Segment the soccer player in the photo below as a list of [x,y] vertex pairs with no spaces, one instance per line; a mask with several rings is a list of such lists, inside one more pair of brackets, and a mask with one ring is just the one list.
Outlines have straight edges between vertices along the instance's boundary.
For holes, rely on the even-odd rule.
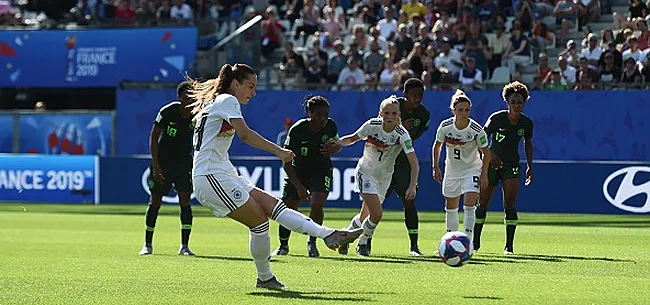
[[[289,208],[297,210],[302,201],[311,201],[310,218],[319,225],[323,223],[324,213],[323,208],[330,191],[332,180],[332,162],[329,155],[340,151],[340,146],[324,145],[331,140],[339,141],[337,124],[329,117],[330,104],[324,97],[308,95],[303,102],[305,112],[310,118],[300,120],[290,127],[284,146],[296,155],[292,162],[284,163],[283,167],[287,175],[283,192],[283,201]],[[280,246],[272,255],[287,255],[289,251],[288,243],[291,230],[279,225],[279,232]],[[316,237],[310,236],[307,245],[308,257],[319,257],[319,252],[316,245]],[[330,147],[334,149],[330,151],[326,149]]]
[[208,80],[204,82],[192,81],[191,97],[195,100],[194,109],[196,126],[193,138],[194,149],[193,168],[193,179],[195,194],[200,203],[209,209],[216,217],[228,217],[241,223],[250,229],[249,248],[257,270],[257,287],[271,289],[285,289],[284,285],[278,281],[271,271],[269,260],[270,256],[269,217],[290,230],[322,238],[329,249],[336,249],[343,243],[349,243],[361,235],[362,230],[335,230],[319,225],[309,218],[289,208],[281,201],[253,185],[245,178],[239,175],[229,159],[228,151],[236,132],[242,141],[254,147],[273,153],[285,163],[290,162],[294,157],[294,153],[290,150],[282,148],[250,129],[242,116],[240,104],[248,104],[250,99],[254,96],[258,78],[250,66],[243,64],[224,64],[221,69],[217,78]]
[[[396,194],[402,201],[404,208],[404,219],[410,241],[410,254],[413,256],[423,256],[418,246],[418,232],[419,220],[414,198],[411,200],[405,200],[406,190],[410,184],[411,172],[411,167],[404,151],[401,151],[395,162],[395,166],[391,181],[386,195],[386,199],[394,189]],[[428,110],[422,103],[424,88],[423,82],[417,78],[410,78],[404,84],[404,97],[398,98],[402,124],[408,131],[412,141],[414,141],[424,134],[429,127],[430,114]]]
[[[446,224],[447,232],[459,231],[459,219],[458,212],[460,197],[462,194],[464,203],[463,209],[464,213],[463,225],[466,234],[472,239],[475,222],[475,207],[479,194],[480,189],[485,189],[488,182],[487,173],[490,160],[490,152],[488,148],[487,136],[480,124],[470,118],[471,101],[462,90],[457,90],[451,99],[450,106],[453,116],[441,122],[436,133],[436,139],[433,149],[433,176],[435,181],[442,184],[442,193],[445,198]],[[446,147],[446,152],[444,178],[439,165],[441,149],[444,142]],[[483,159],[481,162],[478,152],[479,148],[483,154]]]
[[491,139],[490,149],[491,153],[491,160],[488,175],[489,185],[480,191],[479,205],[476,211],[476,222],[473,242],[475,251],[480,248],[480,239],[488,208],[497,185],[500,180],[503,191],[503,205],[505,212],[506,240],[504,254],[514,254],[513,244],[518,218],[516,208],[516,199],[519,191],[520,159],[518,152],[518,146],[521,138],[524,138],[524,147],[527,164],[525,187],[531,184],[533,177],[532,161],[533,157],[533,122],[529,117],[522,113],[525,104],[529,98],[528,88],[522,83],[516,81],[506,85],[503,89],[502,95],[508,109],[492,113],[485,125],[485,131]]
[[[374,232],[382,217],[382,204],[385,198],[390,182],[386,177],[392,177],[397,157],[403,150],[410,165],[410,182],[405,192],[404,200],[414,200],[416,193],[416,189],[419,172],[419,166],[409,133],[400,123],[400,109],[397,97],[391,96],[382,101],[380,105],[379,117],[368,120],[354,133],[341,138],[338,143],[343,146],[349,146],[360,140],[366,140],[363,155],[358,162],[355,171],[355,191],[360,193],[362,204],[361,211],[351,221],[349,229],[363,228],[363,234],[359,239],[355,250],[359,256],[369,256],[371,252],[370,241]],[[339,251],[340,254],[347,254],[347,247]]]
[[191,83],[183,82],[177,86],[177,96],[178,100],[167,104],[160,109],[154,122],[150,137],[151,163],[150,174],[148,182],[151,195],[145,216],[145,243],[139,255],[148,255],[153,253],[152,241],[157,218],[162,202],[162,198],[168,194],[173,184],[178,194],[180,209],[181,231],[181,244],[178,255],[194,256],[188,246],[193,219],[190,198],[192,191],[192,181],[191,177],[192,163],[192,140],[193,128],[190,104],[191,100],[188,95]]

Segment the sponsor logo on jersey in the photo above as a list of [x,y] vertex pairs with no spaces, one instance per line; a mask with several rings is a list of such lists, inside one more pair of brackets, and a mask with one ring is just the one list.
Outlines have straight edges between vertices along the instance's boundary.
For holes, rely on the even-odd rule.
[[481,136],[480,139],[481,146],[482,145],[486,145],[487,143],[487,138],[485,136]]
[[[634,180],[635,176],[640,173],[650,173],[650,167],[644,166],[634,166],[617,170],[608,176],[603,183],[603,195],[612,205],[622,210],[634,213],[650,213],[650,181],[641,184],[635,185]],[[631,202],[633,198],[639,199],[640,195],[645,195],[645,202],[643,206],[639,206],[639,204],[632,204],[637,202]],[[618,181],[621,176],[623,177],[618,186],[613,181]]]
[[405,145],[407,149],[412,149],[413,147],[412,142],[413,141],[409,139],[409,141],[408,139],[405,143]]

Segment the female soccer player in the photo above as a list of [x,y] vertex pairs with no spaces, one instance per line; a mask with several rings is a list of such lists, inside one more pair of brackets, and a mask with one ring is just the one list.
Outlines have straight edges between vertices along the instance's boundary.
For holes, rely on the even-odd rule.
[[195,150],[194,155],[193,180],[196,197],[202,205],[210,209],[216,217],[228,217],[241,223],[250,229],[250,239],[249,246],[257,271],[257,287],[271,289],[285,289],[284,285],[277,280],[271,271],[269,259],[270,255],[269,217],[291,230],[322,238],[329,248],[335,249],[344,243],[349,243],[361,235],[362,231],[335,230],[321,226],[299,213],[286,207],[283,202],[254,186],[245,178],[238,175],[235,168],[229,159],[228,151],[235,133],[246,143],[254,147],[273,153],[286,163],[294,158],[293,152],[282,148],[264,138],[248,127],[241,113],[240,104],[247,104],[254,95],[258,79],[252,68],[245,64],[225,65],[221,68],[218,78],[202,82],[192,81],[191,97],[195,100],[194,109],[196,124],[193,142]]
[[[382,206],[394,169],[395,161],[400,152],[404,151],[411,167],[410,176],[410,183],[404,196],[404,200],[413,200],[416,194],[416,189],[419,172],[419,166],[409,133],[401,124],[399,102],[394,95],[382,101],[380,105],[379,117],[368,120],[353,134],[344,137],[337,143],[343,146],[349,146],[360,140],[366,140],[363,154],[355,170],[355,191],[359,192],[362,200],[361,212],[352,219],[349,229],[362,227],[364,231],[357,244],[356,251],[359,256],[369,256],[371,251],[369,244],[375,229],[382,217]],[[347,247],[344,251],[338,251],[342,254],[347,254]]]
[[[442,185],[442,192],[445,199],[446,222],[447,232],[458,231],[459,224],[458,208],[461,194],[463,195],[464,205],[464,218],[463,222],[465,233],[472,239],[475,222],[475,204],[478,198],[480,189],[485,189],[488,183],[487,172],[490,160],[490,153],[487,147],[487,136],[480,124],[470,118],[471,102],[462,90],[457,90],[452,97],[450,106],[453,117],[442,121],[437,130],[435,143],[433,147],[433,179]],[[441,150],[443,142],[446,146],[446,153],[444,177],[439,166]],[[478,154],[478,148],[483,154],[483,161]]]
[[145,243],[138,255],[148,255],[153,253],[152,241],[159,210],[162,204],[162,198],[168,194],[173,184],[178,194],[180,209],[181,231],[181,244],[178,255],[194,256],[188,246],[193,219],[190,198],[192,191],[192,181],[191,176],[192,158],[191,154],[192,144],[192,124],[191,109],[187,107],[191,102],[188,93],[191,83],[183,82],[177,86],[177,96],[178,100],[167,104],[160,109],[154,122],[150,137],[151,162],[150,175],[148,182],[151,195],[145,216]]
[[[324,97],[308,95],[303,102],[304,109],[309,118],[300,120],[291,127],[283,147],[292,151],[296,156],[292,162],[286,162],[283,166],[288,178],[285,182],[283,194],[283,201],[289,208],[297,210],[302,201],[311,201],[310,217],[315,223],[322,224],[324,215],[323,208],[330,191],[332,180],[332,162],[329,155],[340,151],[340,146],[325,145],[331,140],[339,141],[337,124],[329,117],[330,104]],[[291,231],[280,225],[279,230],[280,247],[272,254],[277,255],[287,255],[289,251],[288,242]],[[319,257],[319,252],[316,245],[316,237],[310,236],[307,245],[308,257]]]
[[527,116],[522,113],[525,104],[529,97],[528,87],[521,83],[516,81],[504,86],[502,95],[507,105],[507,110],[502,110],[494,113],[490,116],[485,125],[485,131],[491,139],[491,160],[488,172],[489,185],[481,190],[478,209],[476,211],[476,222],[473,242],[475,251],[480,248],[480,238],[487,211],[498,182],[501,181],[503,192],[503,204],[505,212],[506,242],[504,254],[513,254],[513,242],[518,219],[516,208],[516,199],[518,194],[520,171],[518,148],[520,140],[523,136],[527,165],[525,187],[532,183],[533,173],[532,167],[533,151],[532,137],[533,133],[533,121]]

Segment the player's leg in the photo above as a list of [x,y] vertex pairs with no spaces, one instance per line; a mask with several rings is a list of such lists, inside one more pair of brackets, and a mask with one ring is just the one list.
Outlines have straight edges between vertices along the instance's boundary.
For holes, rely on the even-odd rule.
[[489,182],[486,189],[481,189],[479,196],[478,206],[475,211],[476,223],[474,227],[474,236],[473,240],[474,250],[477,251],[480,249],[480,240],[482,232],[483,227],[486,219],[488,209],[497,186],[500,179],[500,172],[496,171],[493,167],[489,167],[488,172],[488,178]]
[[518,222],[518,217],[516,209],[516,201],[519,189],[519,166],[506,168],[509,172],[504,174],[504,180],[502,181],[503,197],[503,205],[505,213],[505,217],[504,221],[506,228],[506,243],[504,249],[504,254],[510,254],[514,253],[514,248],[513,246],[515,233]]
[[179,255],[195,256],[189,248],[189,240],[191,232],[193,220],[191,205],[192,182],[190,173],[189,171],[177,177],[173,182],[179,198],[181,229],[181,245],[179,251]]
[[171,188],[171,183],[167,181],[163,182],[155,180],[151,177],[148,178],[148,183],[151,196],[145,215],[145,242],[139,254],[140,255],[148,255],[153,253],[152,241],[155,227],[159,211],[161,207],[164,194],[168,194]]
[[[327,200],[329,193],[321,192],[311,192],[311,202],[310,217],[316,224],[322,225],[324,218],[324,206]],[[320,256],[319,252],[317,248],[316,237],[310,235],[307,245],[308,257],[318,257]]]
[[[351,220],[349,226],[346,228],[349,230],[353,230],[361,228],[362,224],[362,220],[360,219],[365,219],[369,214],[369,213],[362,201],[362,206],[359,213],[354,216]],[[348,254],[349,244],[342,244],[339,248],[338,250],[339,254],[343,255],[347,255]],[[361,218],[363,214],[364,218]]]
[[[296,210],[299,208],[300,202],[298,194],[296,189],[291,182],[286,179],[283,190],[283,195],[282,199],[289,208]],[[287,255],[289,252],[289,246],[288,244],[291,232],[290,230],[281,225],[280,225],[278,229],[280,245],[273,253],[273,255]]]
[[194,177],[194,189],[197,198],[202,205],[210,209],[215,216],[222,217],[226,216],[243,224],[249,228],[249,248],[255,264],[257,273],[256,286],[261,288],[276,289],[282,289],[286,287],[276,280],[270,268],[270,242],[268,217],[264,209],[248,193],[250,183],[244,185],[238,177],[226,175],[208,175]]
[[[360,228],[354,231],[346,230],[336,230],[322,226],[316,223],[311,219],[296,211],[290,209],[281,201],[257,187],[253,187],[250,191],[250,196],[263,208],[267,215],[280,224],[293,231],[311,236],[322,238],[328,248],[335,249],[344,243],[348,243],[359,237],[363,232]],[[239,177],[241,179],[245,180],[245,178]],[[246,183],[250,183],[246,179]]]
[[[363,203],[369,214],[362,222],[363,235],[362,233],[357,244],[357,254],[360,256],[370,256],[370,250],[369,241],[371,240],[375,230],[382,218],[382,208],[381,203],[382,201],[377,194],[370,194],[362,193],[361,195]],[[361,217],[364,217],[363,212]]]
[[411,170],[410,165],[409,164],[396,166],[393,175],[393,181],[395,181],[395,190],[402,202],[404,209],[404,220],[410,240],[410,254],[416,256],[421,256],[422,254],[419,249],[418,242],[419,219],[415,199],[409,200],[404,199],[407,190],[410,183],[410,174]]
[[470,239],[473,239],[473,234],[476,221],[476,203],[478,199],[480,190],[480,168],[478,170],[468,175],[463,178],[463,184],[462,189],[464,205],[463,208],[464,214],[463,212],[464,217],[463,224],[465,233],[467,234]]
[[448,232],[458,231],[459,225],[459,217],[458,212],[460,197],[462,193],[462,178],[456,177],[452,177],[445,175],[442,182],[442,193],[445,198],[445,220],[447,233]]

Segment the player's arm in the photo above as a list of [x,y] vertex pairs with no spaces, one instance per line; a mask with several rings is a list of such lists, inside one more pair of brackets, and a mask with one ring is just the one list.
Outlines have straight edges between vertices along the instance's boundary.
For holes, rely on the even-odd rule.
[[150,147],[152,163],[152,172],[151,174],[154,179],[164,181],[164,176],[159,164],[159,160],[158,147],[159,149],[158,141],[161,134],[163,130],[162,128],[166,123],[166,119],[163,113],[164,108],[159,111],[156,117],[152,128],[150,134]]
[[416,189],[419,175],[419,163],[413,147],[412,140],[407,132],[401,137],[402,148],[406,155],[408,160],[411,167],[410,178],[410,183],[405,195],[405,200],[411,200],[415,198],[416,193]]
[[[484,128],[484,132],[485,132],[487,137],[493,137],[491,141],[494,141],[494,136],[492,135],[496,132],[497,128],[497,123],[494,119],[494,115],[490,116],[485,124]],[[496,169],[498,169],[502,167],[502,162],[498,156],[498,155],[491,151],[490,152],[490,161],[492,166]]]
[[526,158],[527,165],[525,186],[526,185],[527,186],[532,182],[533,174],[532,163],[533,165],[533,153],[534,147],[533,149],[532,134],[533,128],[531,124],[531,128],[530,131],[527,135],[529,136],[525,137],[524,138],[524,147]]
[[[297,189],[299,196],[301,200],[309,200],[307,192],[305,188],[300,181],[298,177],[294,167],[292,164],[291,159],[287,162],[283,162],[283,168],[291,184]],[[286,138],[284,144],[284,148],[291,150],[295,154],[299,149],[298,144],[297,131],[294,124],[289,130]]]
[[321,154],[326,155],[330,155],[335,154],[341,151],[341,145],[337,144],[340,139],[338,133],[338,128],[336,124],[332,121],[331,120],[332,125],[332,129],[330,135],[329,133],[330,138],[327,142],[321,146]]
[[442,179],[442,172],[439,167],[442,144],[445,142],[444,132],[442,129],[442,124],[437,128],[436,137],[434,144],[432,148],[433,168],[433,177],[436,182],[441,183]]
[[268,140],[261,136],[254,130],[250,129],[243,118],[230,118],[230,125],[234,128],[240,139],[249,145],[254,147],[274,154],[280,158],[284,162],[288,162],[292,160],[295,154],[291,151],[283,148]]
[[368,130],[369,122],[371,121],[367,121],[353,134],[347,135],[342,138],[336,143],[340,145],[341,146],[349,146],[354,144],[359,141],[359,140],[364,139],[368,136]]

